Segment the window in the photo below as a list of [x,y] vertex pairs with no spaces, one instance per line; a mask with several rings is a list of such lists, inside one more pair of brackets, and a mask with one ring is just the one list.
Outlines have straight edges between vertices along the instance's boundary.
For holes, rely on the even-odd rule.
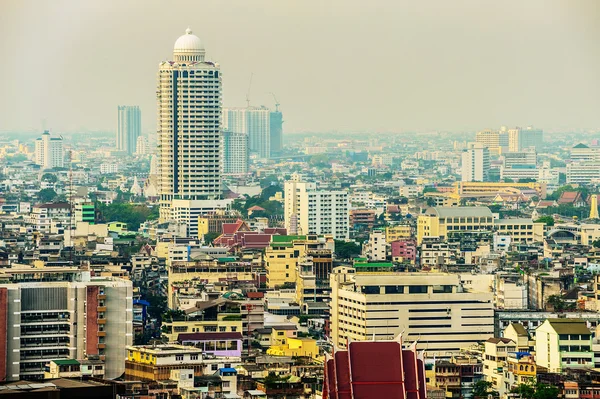
[[452,293],[452,286],[450,285],[434,285],[433,288],[433,293]]
[[218,366],[217,364],[213,364],[212,366],[211,364],[211,370],[214,371],[218,370]]
[[194,354],[190,355],[190,360],[198,360],[198,356],[197,354]]
[[226,327],[224,326],[220,326],[219,328],[219,332],[224,332],[226,331]]
[[176,355],[176,361],[183,361],[184,356],[182,355]]
[[409,286],[409,293],[412,294],[426,294],[428,286],[422,285],[418,285],[420,286]]

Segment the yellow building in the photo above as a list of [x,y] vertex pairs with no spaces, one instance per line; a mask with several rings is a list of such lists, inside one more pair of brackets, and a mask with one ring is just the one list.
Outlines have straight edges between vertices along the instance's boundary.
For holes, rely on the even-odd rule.
[[242,321],[241,314],[232,314],[222,313],[217,315],[216,320],[176,320],[163,322],[163,336],[167,338],[168,342],[176,342],[179,334],[184,333],[207,332],[243,332],[242,327]]
[[418,216],[417,225],[417,244],[421,244],[423,237],[434,236],[434,237],[447,238],[448,232],[457,231],[476,231],[481,230],[488,231],[492,231],[494,225],[493,220],[493,215],[489,208],[485,207],[433,207],[428,209],[425,213]]
[[320,361],[319,348],[316,340],[308,338],[289,338],[285,344],[272,346],[267,350],[267,354],[275,356],[309,357]]
[[542,242],[544,239],[544,229],[545,223],[541,222],[535,222],[530,219],[524,218],[515,218],[513,219],[500,219],[495,221],[495,226],[499,234],[511,236],[513,242],[520,243],[525,243]]
[[546,183],[537,183],[533,182],[525,183],[486,182],[469,182],[461,181],[454,183],[454,193],[467,197],[494,196],[499,193],[515,194],[521,190],[535,190],[537,193],[539,198],[546,198]]
[[[318,253],[321,250],[328,249],[333,250],[333,239],[330,237],[319,237],[315,235],[304,236],[290,235],[286,236],[274,235],[270,244],[265,250],[265,261],[267,272],[267,288],[274,288],[283,286],[287,283],[295,283],[297,279],[298,258],[305,258],[310,255],[313,259],[315,273],[318,279],[325,279],[331,269],[331,255],[322,259]],[[322,261],[315,260],[316,255],[318,259],[324,260]]]
[[390,243],[391,242],[404,239],[410,239],[413,234],[412,227],[409,225],[397,225],[393,226],[386,227],[385,233],[386,237],[386,242]]
[[153,346],[127,346],[127,358],[125,362],[125,380],[128,381],[136,380],[141,381],[153,381],[168,380],[170,377],[171,370],[188,369],[193,369],[196,377],[202,376],[203,365],[202,350],[190,346],[174,345],[157,345]]

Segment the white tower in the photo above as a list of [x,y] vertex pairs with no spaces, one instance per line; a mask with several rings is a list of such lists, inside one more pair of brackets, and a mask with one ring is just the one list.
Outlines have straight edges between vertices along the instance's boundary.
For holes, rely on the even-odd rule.
[[161,211],[160,218],[164,221],[171,218],[172,200],[187,200],[191,201],[219,199],[222,193],[221,182],[222,163],[221,156],[222,89],[220,69],[218,64],[205,60],[205,51],[201,40],[188,28],[185,34],[177,39],[174,47],[173,60],[161,62],[159,67],[157,92],[158,112],[158,178]]
[[45,131],[40,138],[36,139],[35,144],[35,163],[45,169],[49,169],[59,167],[64,167],[64,154],[63,141],[62,137],[52,137],[48,131]]

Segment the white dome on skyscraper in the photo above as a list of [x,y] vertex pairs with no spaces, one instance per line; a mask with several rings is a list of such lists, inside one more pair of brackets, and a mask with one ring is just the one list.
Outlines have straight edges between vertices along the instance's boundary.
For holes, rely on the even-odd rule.
[[175,61],[204,61],[205,50],[200,38],[193,34],[191,29],[187,27],[186,33],[177,39],[174,46],[174,53]]

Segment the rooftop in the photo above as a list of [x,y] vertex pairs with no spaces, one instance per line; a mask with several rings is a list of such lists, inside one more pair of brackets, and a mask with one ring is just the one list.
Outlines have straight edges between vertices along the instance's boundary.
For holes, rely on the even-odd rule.
[[446,217],[492,217],[493,215],[491,211],[488,207],[432,207],[426,210],[426,214],[431,216]]
[[578,334],[587,335],[591,334],[586,322],[582,319],[547,319],[548,322],[557,334]]

